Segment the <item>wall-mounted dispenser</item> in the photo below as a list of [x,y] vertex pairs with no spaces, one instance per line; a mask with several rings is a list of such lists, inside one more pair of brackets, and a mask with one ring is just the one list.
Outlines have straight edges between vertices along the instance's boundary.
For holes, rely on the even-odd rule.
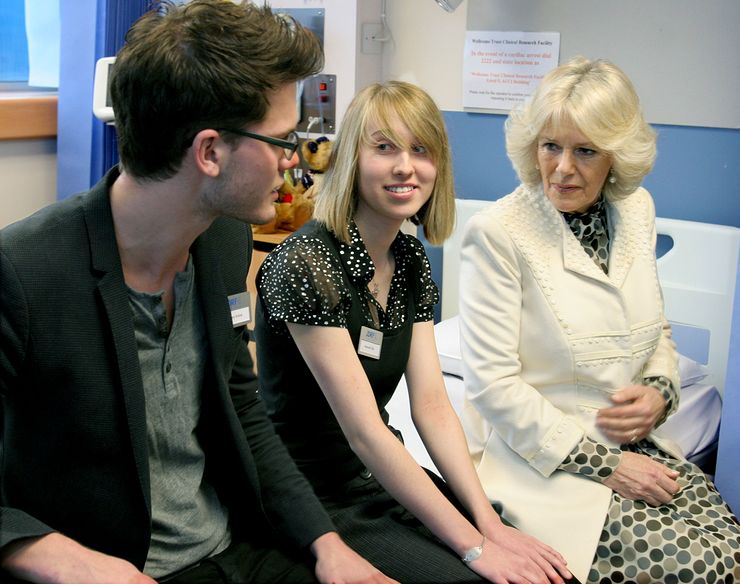
[[314,31],[322,43],[325,55],[324,69],[320,74],[304,81],[299,102],[299,116],[298,131],[304,136],[314,138],[325,135],[330,137],[336,133],[350,101],[359,90],[372,83],[382,80],[382,39],[376,36],[386,30],[381,15],[381,0],[268,0],[273,11],[288,13],[304,26]]

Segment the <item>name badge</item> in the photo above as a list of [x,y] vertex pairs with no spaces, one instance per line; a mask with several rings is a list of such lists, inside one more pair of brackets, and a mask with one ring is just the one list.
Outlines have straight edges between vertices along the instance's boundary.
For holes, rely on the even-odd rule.
[[241,326],[250,322],[251,320],[251,311],[250,292],[243,292],[228,296],[229,307],[230,309],[233,327]]
[[358,344],[358,354],[379,360],[382,346],[383,333],[365,326],[362,326],[360,334],[360,338]]

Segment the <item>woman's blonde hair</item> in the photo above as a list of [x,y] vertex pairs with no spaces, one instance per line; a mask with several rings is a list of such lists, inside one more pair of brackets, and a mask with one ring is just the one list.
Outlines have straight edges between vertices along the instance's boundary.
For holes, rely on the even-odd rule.
[[391,81],[383,84],[374,84],[360,91],[353,99],[346,112],[331,154],[328,170],[318,189],[314,217],[321,222],[341,240],[349,243],[348,225],[356,210],[358,196],[359,152],[361,145],[372,143],[367,127],[372,123],[391,141],[403,148],[409,147],[393,127],[395,121],[400,120],[427,151],[436,168],[436,179],[430,199],[411,220],[417,225],[422,224],[425,236],[431,244],[440,245],[453,231],[455,218],[454,189],[451,157],[446,129],[441,113],[429,95],[416,85],[399,81]]
[[545,76],[529,101],[511,113],[505,124],[507,153],[522,183],[530,188],[538,186],[542,181],[537,166],[536,152],[538,136],[547,125],[557,127],[571,122],[600,150],[609,155],[612,162],[611,174],[616,182],[605,181],[603,192],[607,199],[623,198],[633,192],[652,168],[656,157],[656,133],[643,117],[638,97],[630,80],[616,65],[604,60],[591,60],[581,57],[575,58],[551,71]]

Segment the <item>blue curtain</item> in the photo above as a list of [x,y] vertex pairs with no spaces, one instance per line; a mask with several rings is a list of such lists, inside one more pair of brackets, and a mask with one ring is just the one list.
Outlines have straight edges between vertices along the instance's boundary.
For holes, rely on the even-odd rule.
[[[120,50],[123,45],[126,32],[137,18],[143,14],[149,8],[150,0],[106,0],[105,37],[105,50],[103,56],[113,56]],[[93,156],[100,152],[101,160],[95,160],[91,169],[91,184],[95,183],[112,167],[118,163],[117,138],[114,126],[105,124],[100,139],[100,148],[93,147]]]
[[92,97],[95,62],[102,57],[115,55],[123,44],[125,34],[131,24],[149,8],[151,0],[75,0],[75,2],[60,2],[61,40],[57,166],[57,198],[62,199],[75,193],[86,190],[101,178],[110,167],[117,163],[117,153],[115,129],[94,118],[92,111]]

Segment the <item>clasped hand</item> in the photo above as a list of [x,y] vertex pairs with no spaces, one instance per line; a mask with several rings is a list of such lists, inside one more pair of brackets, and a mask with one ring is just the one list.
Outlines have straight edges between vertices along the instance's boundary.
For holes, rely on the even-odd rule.
[[669,468],[645,455],[629,452],[623,452],[621,462],[610,476],[602,483],[626,499],[635,500],[642,500],[653,507],[669,503],[680,491],[680,486],[677,481],[680,473]]
[[[633,385],[619,390],[612,397],[613,406],[599,410],[596,423],[606,436],[619,443],[633,443],[646,437],[652,430],[665,411],[666,404],[664,398],[655,387],[640,385]],[[632,500],[642,500],[653,506],[669,503],[681,489],[676,481],[680,474],[645,455],[629,452],[623,452],[621,462],[612,474],[603,483],[623,497]]]

